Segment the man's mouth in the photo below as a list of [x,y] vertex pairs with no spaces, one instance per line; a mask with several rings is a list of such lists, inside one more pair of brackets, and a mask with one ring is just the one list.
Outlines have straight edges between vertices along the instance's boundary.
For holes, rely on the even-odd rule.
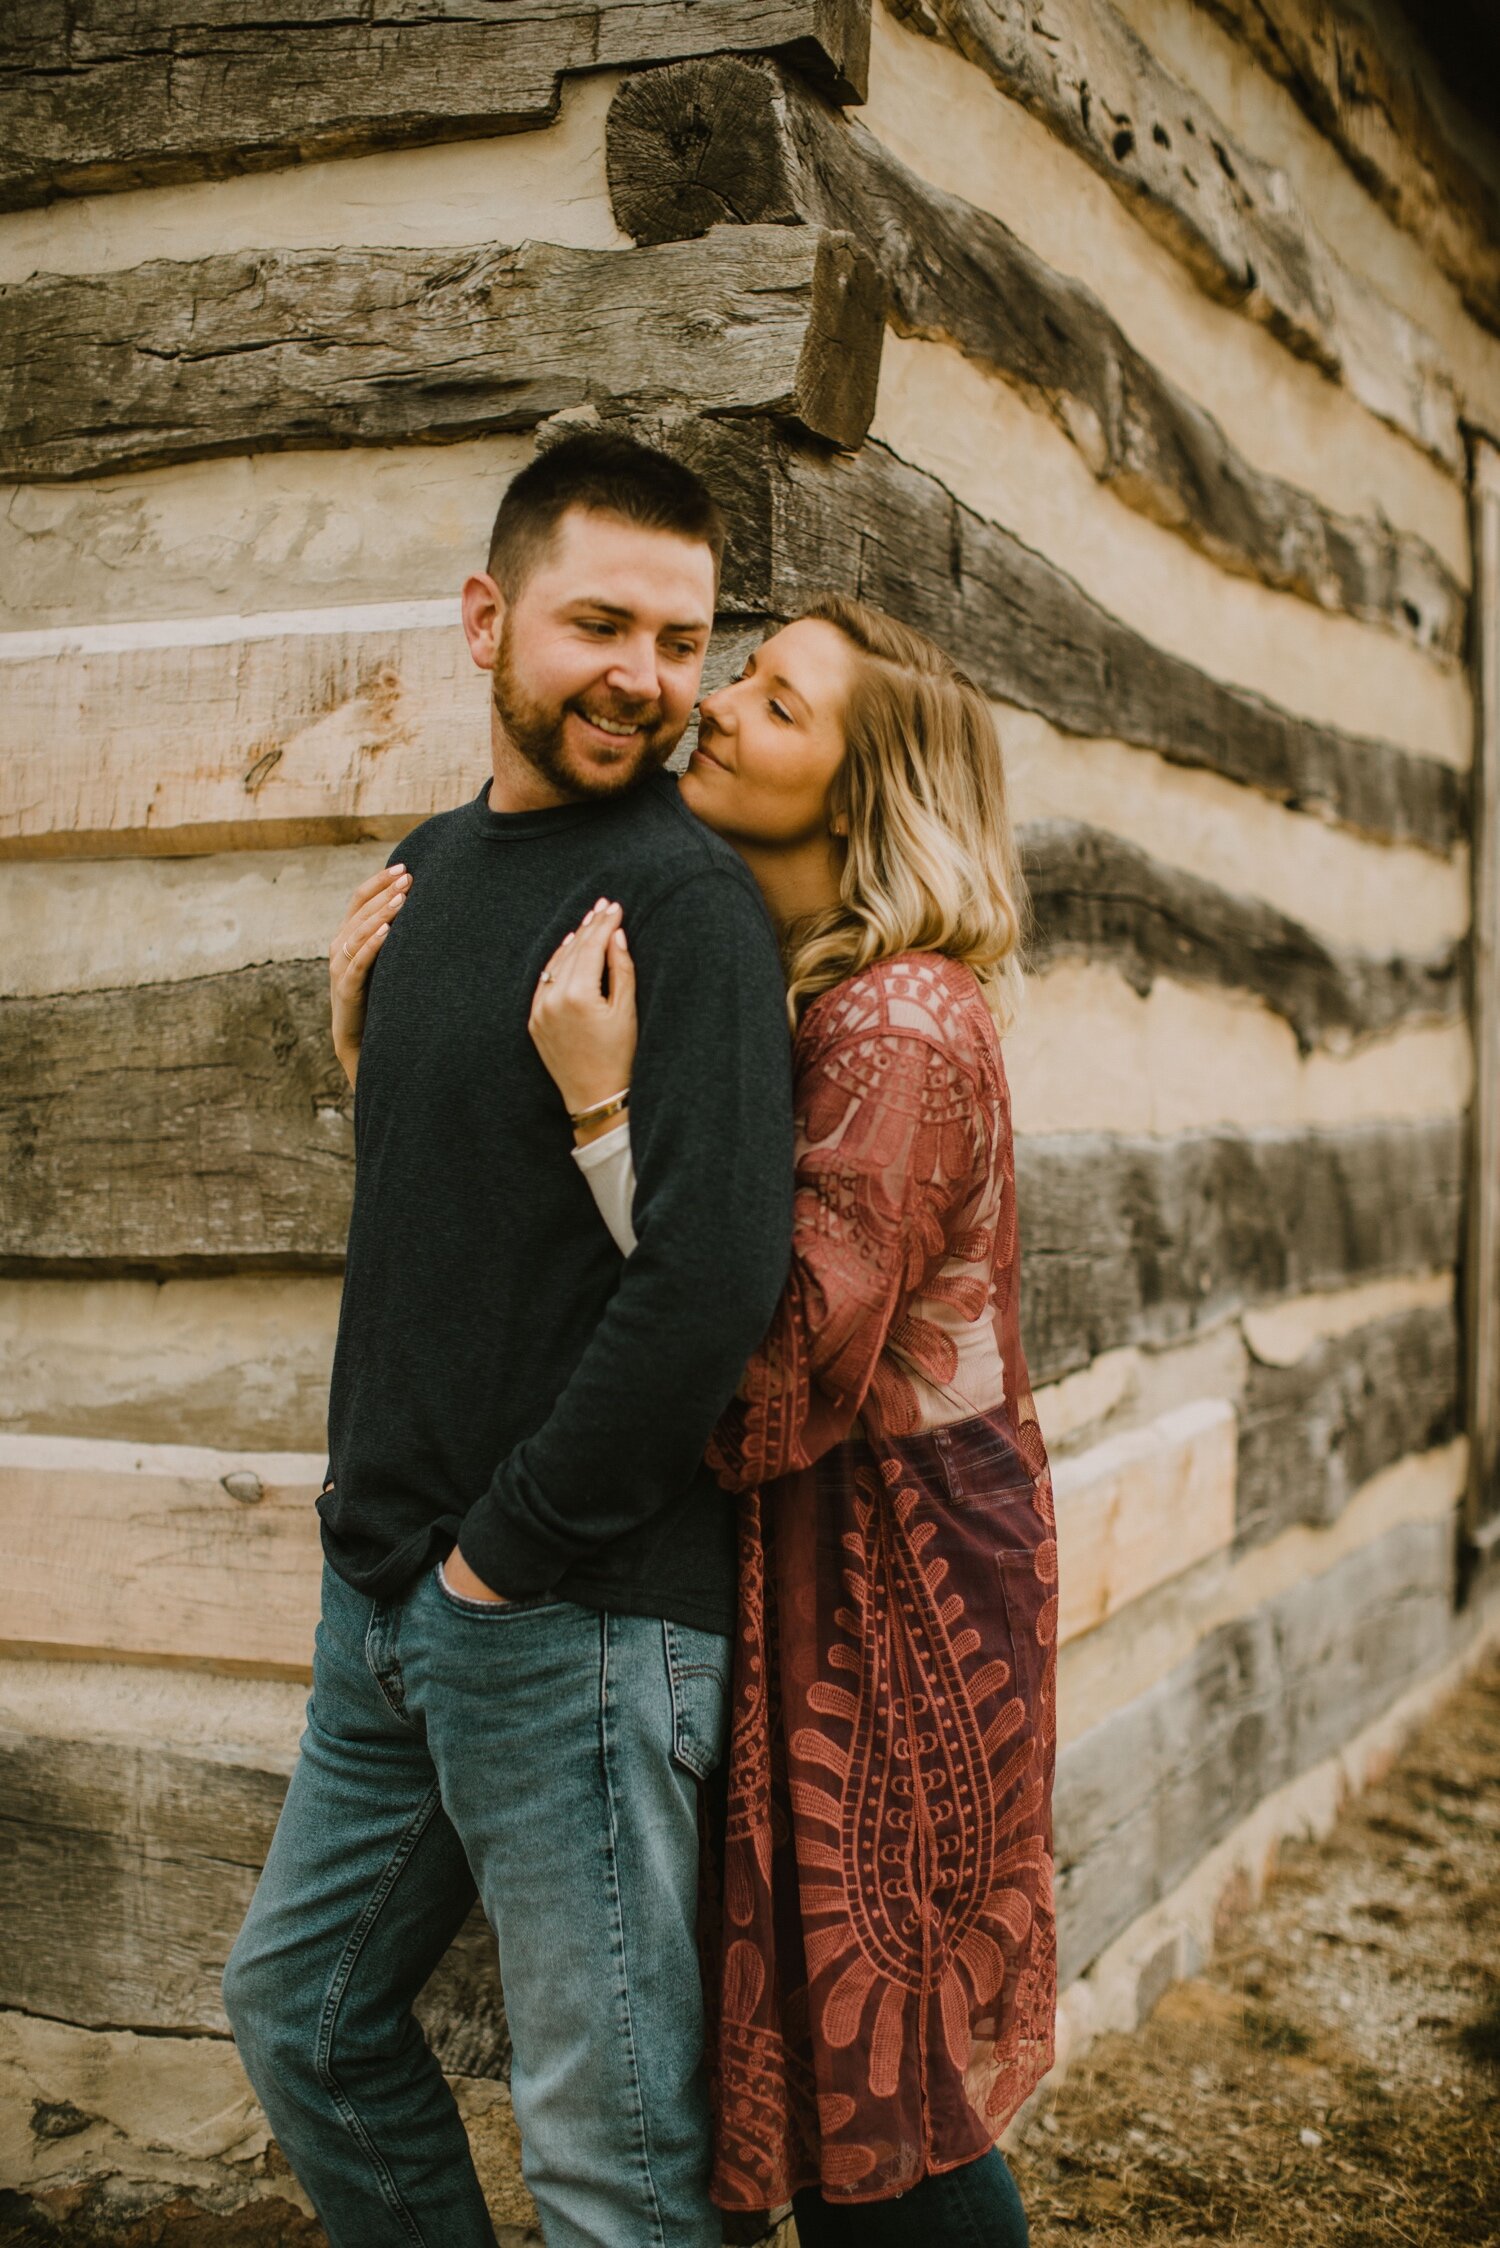
[[611,741],[622,742],[633,740],[646,731],[647,721],[641,719],[631,720],[604,717],[573,706],[575,715],[581,718],[586,726]]

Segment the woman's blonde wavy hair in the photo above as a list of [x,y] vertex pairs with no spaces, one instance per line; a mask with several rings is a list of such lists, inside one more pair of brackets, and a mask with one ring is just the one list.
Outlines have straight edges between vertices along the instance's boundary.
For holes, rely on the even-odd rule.
[[979,690],[933,640],[856,598],[826,593],[800,613],[838,629],[856,653],[854,682],[844,716],[846,754],[828,794],[829,819],[848,823],[840,903],[803,918],[784,933],[789,1009],[794,1029],[810,1000],[874,962],[914,950],[936,951],[970,964],[1001,1030],[1013,1022],[1020,1000],[1027,901],[1007,800],[1001,749],[991,709]]

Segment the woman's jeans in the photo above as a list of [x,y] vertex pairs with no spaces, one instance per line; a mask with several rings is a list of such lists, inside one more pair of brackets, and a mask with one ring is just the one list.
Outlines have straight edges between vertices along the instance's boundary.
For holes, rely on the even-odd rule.
[[336,2248],[493,2248],[493,2236],[456,2106],[410,2007],[480,1895],[497,1940],[513,2053],[511,2088],[529,2182],[550,2248],[718,2248],[721,2233],[708,2199],[709,2133],[695,1921],[698,1783],[721,1755],[730,1645],[718,1635],[548,1599],[499,1606],[461,1601],[429,1573],[399,1602],[373,1603],[326,1569],[307,1732],[264,1872],[225,1973],[225,2002],[242,2058],[279,2141]]
[[1028,2227],[1017,2189],[1001,2153],[993,2151],[957,2169],[925,2178],[905,2194],[875,2204],[825,2203],[817,2192],[798,2193],[794,2204],[800,2248],[1028,2248]]

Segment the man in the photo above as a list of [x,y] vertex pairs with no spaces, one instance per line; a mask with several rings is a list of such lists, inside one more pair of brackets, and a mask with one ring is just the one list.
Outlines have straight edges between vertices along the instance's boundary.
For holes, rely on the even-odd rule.
[[[734,1512],[700,1463],[706,1438],[768,1322],[788,1268],[792,1171],[788,1042],[778,953],[759,896],[739,859],[688,816],[662,766],[690,718],[712,623],[723,527],[710,495],[680,464],[619,437],[581,432],[538,457],[504,495],[486,571],[464,585],[463,618],[473,660],[492,677],[492,778],[476,801],[424,823],[357,898],[331,952],[336,1044],[357,1087],[355,1200],[331,1396],[323,1611],[302,1753],[259,1887],[225,1975],[225,2002],[250,2077],[336,2248],[488,2248],[493,2240],[459,2115],[409,2009],[479,1894],[498,1941],[524,2165],[550,2248],[715,2248],[694,1922],[698,1787],[721,1753],[734,1607]],[[573,1160],[569,1120],[526,1032],[537,975],[566,932],[601,895],[622,904],[639,983],[640,1037],[630,1096],[639,1246],[622,1264]]]

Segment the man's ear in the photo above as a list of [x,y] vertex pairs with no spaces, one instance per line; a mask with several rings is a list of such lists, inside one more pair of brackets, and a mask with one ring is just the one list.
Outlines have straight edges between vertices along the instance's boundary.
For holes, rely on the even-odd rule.
[[505,611],[505,600],[495,580],[486,573],[475,573],[466,580],[462,589],[461,604],[463,626],[472,660],[477,667],[487,672],[492,671],[498,649]]

